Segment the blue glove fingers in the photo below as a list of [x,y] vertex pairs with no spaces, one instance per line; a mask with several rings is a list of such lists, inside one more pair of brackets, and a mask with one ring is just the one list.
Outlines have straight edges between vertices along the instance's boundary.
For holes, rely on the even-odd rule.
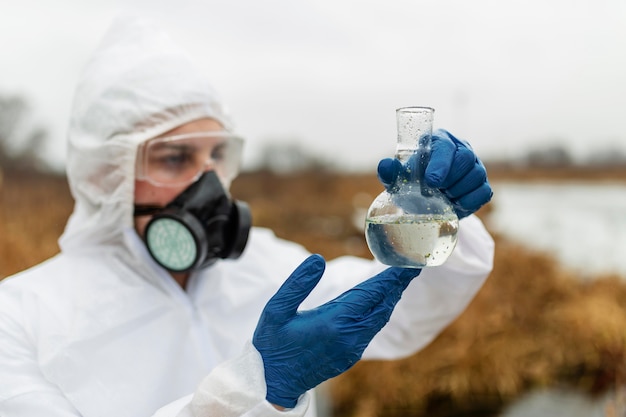
[[388,322],[395,306],[400,299],[404,291],[413,279],[421,273],[421,269],[399,268],[393,267],[386,270],[377,275],[377,277],[386,276],[385,281],[388,281],[390,276],[394,278],[390,285],[386,285],[382,288],[384,292],[383,297],[380,302],[371,309],[368,313],[368,318],[363,320],[362,324],[377,329],[376,333]]
[[409,284],[422,271],[417,269],[393,268],[388,269],[356,286],[339,297],[329,303],[338,309],[336,313],[334,322],[341,330],[337,335],[337,341],[342,341],[347,353],[337,365],[343,367],[342,372],[356,363],[373,338],[385,325],[389,320],[395,306],[400,299],[403,292]]
[[278,320],[285,320],[295,314],[299,306],[310,293],[320,280],[325,270],[325,262],[322,256],[315,254],[310,256],[297,267],[283,284],[272,298],[267,303],[261,317],[265,316],[266,312],[270,312],[273,321]]
[[392,158],[387,158],[381,160],[378,165],[377,172],[379,181],[383,184],[383,186],[387,189],[393,185],[400,174],[402,170],[402,165],[400,161],[396,159]]
[[387,297],[399,297],[409,284],[411,280],[420,274],[421,270],[417,269],[390,267],[373,277],[359,284],[334,300],[340,302],[347,308],[354,317],[359,317],[368,315],[376,306],[387,301]]
[[480,187],[487,182],[487,174],[484,167],[480,161],[476,161],[471,169],[455,182],[448,186],[444,191],[447,196],[452,199],[459,198],[467,194]]
[[427,184],[433,187],[438,188],[442,187],[444,182],[448,176],[453,166],[457,145],[448,137],[448,132],[440,129],[434,132],[431,138],[431,148],[430,159],[425,171],[425,177]]
[[431,165],[427,166],[425,176],[428,185],[441,189],[445,189],[456,183],[469,173],[476,166],[477,160],[475,154],[469,149],[462,147],[458,147],[452,158],[452,163],[446,177],[440,177],[432,173],[429,169]]
[[473,213],[490,201],[493,195],[493,191],[487,181],[478,188],[463,196],[458,199],[452,201],[459,216],[459,218],[463,218]]
[[389,287],[397,286],[401,287],[402,292],[410,282],[421,273],[421,269],[394,267],[390,267],[367,280],[362,282],[354,287],[353,289],[363,289],[367,291],[375,291],[386,292]]

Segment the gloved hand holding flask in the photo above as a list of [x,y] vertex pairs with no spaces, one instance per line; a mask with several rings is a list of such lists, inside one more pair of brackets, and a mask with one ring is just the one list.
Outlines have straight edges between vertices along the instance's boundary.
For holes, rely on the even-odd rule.
[[357,362],[372,339],[388,321],[405,288],[422,271],[418,269],[390,268],[352,288],[336,298],[312,310],[298,311],[298,307],[310,293],[322,277],[325,267],[325,260],[320,255],[312,255],[303,262],[290,276],[267,304],[261,316],[253,338],[253,343],[263,359],[267,389],[266,399],[272,404],[293,409],[301,395],[323,382],[344,372]]
[[[450,200],[459,219],[469,216],[491,200],[493,192],[488,181],[486,169],[468,142],[458,139],[449,132],[443,129],[437,129],[432,133],[431,142],[430,159],[425,169],[424,179],[429,186],[437,188]],[[378,178],[388,190],[405,169],[399,160],[394,158],[387,158],[380,161],[378,167]]]

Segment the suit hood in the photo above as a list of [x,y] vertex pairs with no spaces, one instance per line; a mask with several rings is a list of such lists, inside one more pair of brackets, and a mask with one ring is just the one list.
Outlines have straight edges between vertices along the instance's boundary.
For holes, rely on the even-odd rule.
[[67,177],[76,205],[60,241],[62,251],[76,250],[97,245],[116,245],[123,241],[124,230],[133,228],[133,205],[135,162],[138,144],[188,122],[207,117],[215,119],[228,130],[233,129],[224,106],[217,94],[200,71],[193,64],[189,57],[153,22],[132,17],[118,18],[110,28],[86,66],[78,82],[74,98],[68,135]]

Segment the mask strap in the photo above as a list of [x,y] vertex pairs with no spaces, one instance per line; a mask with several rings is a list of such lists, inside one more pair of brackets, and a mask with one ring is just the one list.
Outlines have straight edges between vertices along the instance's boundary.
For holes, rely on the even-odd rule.
[[163,210],[165,208],[161,206],[151,205],[135,205],[134,208],[134,217],[153,215]]

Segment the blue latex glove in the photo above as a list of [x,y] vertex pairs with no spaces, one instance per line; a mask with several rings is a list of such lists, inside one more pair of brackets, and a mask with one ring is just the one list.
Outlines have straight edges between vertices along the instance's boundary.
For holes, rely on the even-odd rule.
[[323,382],[344,372],[356,363],[371,340],[387,322],[404,289],[421,271],[417,269],[390,268],[351,289],[334,299],[312,310],[297,311],[298,307],[318,283],[325,269],[325,260],[319,255],[312,255],[303,262],[290,276],[267,304],[261,316],[253,337],[253,343],[263,358],[267,388],[267,399],[270,403],[292,409],[301,395]]
[[[432,134],[430,159],[425,170],[425,181],[428,186],[440,189],[452,203],[456,213],[460,219],[470,215],[492,199],[493,193],[488,181],[485,167],[467,142],[458,139],[446,130],[438,129]],[[382,184],[389,190],[405,169],[397,159],[388,158],[380,161],[378,168],[378,177]]]

